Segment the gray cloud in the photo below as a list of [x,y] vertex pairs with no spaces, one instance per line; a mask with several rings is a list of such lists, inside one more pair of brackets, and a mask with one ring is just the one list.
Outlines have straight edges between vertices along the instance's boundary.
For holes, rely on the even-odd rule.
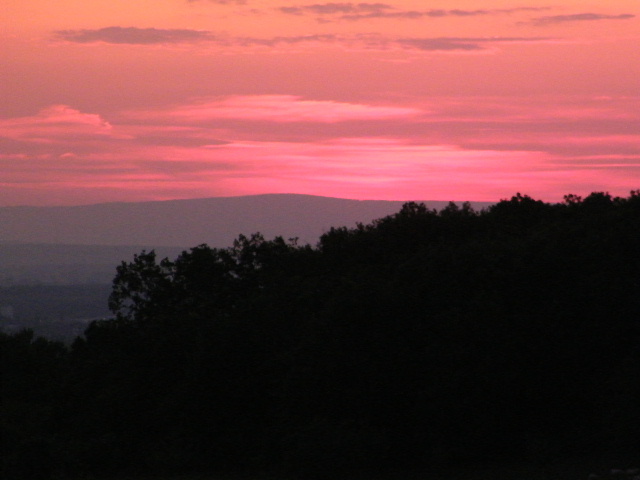
[[248,37],[232,37],[215,35],[211,32],[196,30],[143,28],[114,26],[91,30],[63,30],[54,32],[54,38],[70,42],[83,44],[98,43],[141,45],[192,43],[207,43],[223,47],[274,46],[284,44],[293,45],[297,44],[323,42],[337,42],[345,39],[336,35],[326,34],[290,36],[280,36],[268,38]]
[[276,47],[280,45],[293,45],[307,43],[324,43],[376,50],[388,50],[397,48],[427,52],[467,52],[487,50],[492,44],[517,43],[537,43],[553,40],[549,37],[399,37],[389,37],[373,34],[368,34],[349,36],[326,34],[324,35],[290,36],[284,36],[268,38],[261,38],[249,37],[229,39],[227,45],[248,47],[259,46]]
[[125,27],[114,26],[91,30],[87,29],[77,30],[61,30],[54,32],[55,38],[75,43],[95,43],[99,42],[115,44],[130,44],[143,45],[177,43],[189,43],[203,41],[209,41],[215,39],[211,33],[206,31],[183,29],[165,29],[147,28]]
[[568,22],[585,21],[614,20],[624,20],[633,18],[636,16],[632,14],[611,15],[590,13],[580,13],[580,14],[545,16],[532,19],[531,21],[526,23],[542,26]]
[[149,28],[145,29],[132,27],[108,27],[95,30],[67,30],[55,32],[56,38],[71,42],[85,44],[100,42],[114,44],[142,45],[192,43],[202,43],[224,48],[243,47],[274,47],[321,43],[376,50],[405,49],[432,52],[478,51],[485,50],[490,44],[505,43],[526,43],[546,41],[551,39],[546,37],[390,37],[372,34],[348,36],[329,34],[286,36],[279,36],[267,38],[251,37],[237,37],[217,36],[208,31],[190,30],[170,30]]
[[451,10],[434,9],[423,11],[410,10],[404,11],[381,11],[361,13],[349,14],[343,15],[341,18],[345,20],[361,20],[369,18],[395,18],[414,19],[428,17],[435,18],[455,16],[453,17],[463,17],[484,15],[488,15],[496,13],[504,13],[504,11],[477,9],[479,10],[463,10],[455,9]]
[[337,35],[327,34],[317,34],[315,35],[287,36],[281,36],[269,38],[244,37],[240,37],[229,40],[228,45],[231,46],[273,46],[285,44],[292,45],[305,43],[320,42],[334,43],[343,39]]
[[424,51],[477,51],[486,50],[486,45],[501,43],[536,43],[550,40],[549,38],[543,37],[442,37],[437,38],[403,38],[396,41],[398,45]]
[[476,51],[485,49],[478,42],[471,40],[447,38],[406,38],[398,40],[397,43],[402,46],[413,48],[423,51]]
[[387,4],[381,3],[328,3],[324,4],[317,4],[301,6],[285,7],[278,8],[281,11],[289,14],[302,15],[308,13],[323,15],[350,14],[373,14],[395,9]]
[[548,10],[548,7],[521,7],[505,9],[484,9],[468,10],[454,9],[446,10],[442,9],[420,10],[399,10],[391,5],[383,3],[325,3],[299,6],[279,7],[280,12],[295,15],[317,15],[319,21],[327,21],[329,16],[332,20],[345,20],[354,21],[379,18],[402,19],[436,18],[445,17],[463,17],[498,14],[509,14],[521,11],[537,11]]
[[405,11],[385,11],[362,13],[341,15],[341,19],[354,21],[372,18],[391,18],[408,19],[431,18],[454,17],[463,17],[482,16],[500,14],[511,14],[519,11],[546,10],[546,7],[520,7],[522,8],[502,9],[483,9],[469,10],[453,9],[449,10],[435,9],[420,11],[411,10]]

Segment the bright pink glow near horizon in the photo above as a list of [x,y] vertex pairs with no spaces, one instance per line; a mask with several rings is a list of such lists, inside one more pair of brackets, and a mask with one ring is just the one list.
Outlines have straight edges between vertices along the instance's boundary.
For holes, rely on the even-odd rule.
[[594,0],[561,0],[547,4],[536,0],[488,0],[479,8],[473,0],[399,0],[386,3],[324,2],[305,0],[95,0],[32,0],[3,6],[0,60],[0,205],[63,205],[276,193],[299,193],[356,199],[496,201],[520,192],[548,201],[561,201],[564,194],[604,191],[623,196],[640,187],[640,4],[635,0],[622,0],[608,4]]

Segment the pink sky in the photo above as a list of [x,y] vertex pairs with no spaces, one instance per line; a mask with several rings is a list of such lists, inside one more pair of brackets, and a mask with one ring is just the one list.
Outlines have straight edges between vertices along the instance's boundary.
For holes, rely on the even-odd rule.
[[561,201],[564,194],[604,191],[623,196],[640,187],[640,10],[639,0],[559,0],[548,3],[526,0],[408,0],[384,2],[324,2],[312,0],[4,0],[0,13],[0,205],[65,205],[272,193],[299,193],[358,199],[496,201],[520,192],[548,201]]

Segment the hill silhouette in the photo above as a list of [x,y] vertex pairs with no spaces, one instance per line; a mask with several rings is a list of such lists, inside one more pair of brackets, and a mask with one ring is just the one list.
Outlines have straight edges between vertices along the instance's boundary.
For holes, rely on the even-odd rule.
[[[298,237],[302,243],[315,244],[329,228],[337,226],[354,226],[357,222],[366,223],[399,210],[403,202],[383,201],[361,201],[292,194],[263,195],[129,203],[112,203],[67,207],[0,207],[0,243],[58,244],[81,245],[151,245],[155,247],[168,246],[185,248],[204,243],[216,247],[228,247],[238,235],[260,232],[269,238],[279,235],[285,238]],[[449,202],[427,202],[431,208],[441,209]],[[475,206],[479,208],[490,204],[478,202]]]
[[519,194],[479,213],[468,205],[450,205],[439,212],[417,203],[406,203],[398,212],[368,224],[328,229],[316,246],[300,245],[279,237],[269,240],[258,234],[238,237],[231,248],[196,246],[170,261],[147,251],[118,266],[109,303],[114,319],[96,321],[70,347],[35,337],[29,332],[0,336],[2,472],[8,478],[48,478],[52,476],[257,475],[311,479],[418,476],[455,479],[450,469],[465,466],[478,472],[495,465],[543,465],[549,472],[556,463],[576,458],[573,470],[561,478],[583,480],[595,468],[608,472],[614,460],[625,468],[638,465],[637,434],[640,428],[640,190],[623,199],[598,191],[583,199],[569,194],[561,204],[548,204]]

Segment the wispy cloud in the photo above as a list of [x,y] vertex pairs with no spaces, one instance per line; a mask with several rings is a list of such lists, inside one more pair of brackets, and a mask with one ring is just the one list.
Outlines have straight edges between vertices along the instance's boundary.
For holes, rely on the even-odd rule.
[[32,116],[0,120],[0,168],[3,172],[0,193],[13,201],[51,203],[52,194],[71,202],[84,202],[284,192],[302,192],[353,198],[424,198],[425,192],[432,198],[450,199],[453,192],[470,192],[475,200],[493,200],[514,193],[508,189],[519,188],[537,196],[558,199],[569,190],[582,194],[600,186],[620,194],[636,187],[640,162],[640,135],[630,127],[638,124],[640,98],[553,98],[546,101],[513,97],[467,97],[407,99],[406,103],[384,104],[315,100],[289,95],[247,95],[212,98],[177,106],[112,114],[108,123],[103,116],[62,105],[51,106]]
[[355,21],[369,19],[409,19],[455,17],[465,17],[500,14],[509,14],[524,11],[535,11],[548,10],[548,7],[520,7],[504,9],[476,9],[472,10],[454,9],[403,10],[385,3],[326,3],[318,4],[280,7],[279,10],[284,13],[294,15],[317,15],[319,21],[340,20]]
[[234,119],[255,122],[268,122],[287,123],[298,122],[321,123],[332,123],[354,121],[378,120],[414,116],[422,113],[419,109],[395,106],[385,106],[331,101],[309,100],[290,95],[254,95],[252,96],[234,96],[209,100],[182,106],[161,113],[156,111],[146,112],[131,112],[131,117],[139,119],[146,118],[150,119],[157,118],[161,115],[180,122],[195,123],[207,122],[222,119]]
[[555,42],[558,40],[550,37],[401,37],[393,38],[377,35],[361,35],[351,40],[352,47],[360,44],[361,48],[377,50],[404,50],[425,53],[447,53],[452,54],[485,53],[495,51],[498,44],[522,44]]
[[374,34],[344,35],[323,34],[324,35],[282,36],[267,38],[246,37],[242,38],[229,38],[221,40],[217,44],[230,48],[239,47],[243,48],[260,47],[281,48],[296,47],[304,45],[311,47],[315,45],[331,45],[352,50],[376,50],[380,51],[393,50],[408,50],[418,52],[443,53],[469,53],[473,52],[482,53],[495,49],[495,45],[510,43],[533,43],[550,42],[555,39],[548,37],[398,37]]
[[580,14],[561,15],[545,16],[534,18],[530,22],[526,22],[534,25],[543,26],[563,23],[572,22],[592,21],[611,20],[626,20],[635,18],[635,14],[627,14],[611,15],[592,13],[578,13]]
[[513,43],[534,43],[547,42],[553,40],[547,37],[455,37],[423,38],[416,37],[412,38],[400,38],[394,42],[401,47],[423,51],[439,52],[458,51],[486,51],[488,46],[496,44]]
[[211,3],[222,4],[238,4],[243,5],[247,3],[247,1],[245,0],[186,0],[190,3],[193,3],[201,1],[206,1]]
[[222,39],[218,42],[221,45],[232,47],[266,47],[272,47],[280,45],[288,45],[315,44],[320,43],[324,44],[329,43],[339,43],[347,41],[347,37],[340,36],[332,34],[315,34],[311,35],[278,36],[265,38],[251,37],[238,37]]
[[[282,35],[269,37],[235,36],[207,30],[187,29],[142,28],[131,26],[109,26],[103,28],[58,30],[53,32],[53,37],[60,41],[78,44],[101,44],[146,46],[165,45],[191,46],[215,51],[222,49],[230,53],[246,53],[267,48],[274,53],[296,49],[330,45],[350,49],[383,50],[408,50],[431,53],[485,53],[497,50],[496,45],[510,43],[529,43],[550,42],[555,39],[544,37],[404,37],[373,34],[347,35],[334,34]],[[539,12],[552,8],[527,6],[510,8],[482,9],[437,9],[415,10],[400,9],[389,3],[375,2],[330,2],[312,4],[283,6],[275,9],[289,15],[314,16],[321,21],[354,21],[379,18],[416,19],[422,18],[467,17],[514,14],[520,12]],[[622,20],[634,18],[633,14],[610,15],[591,13],[579,13],[568,15],[541,16],[521,23],[543,26],[569,22],[610,20]],[[243,4],[244,0],[187,0],[191,2],[209,2],[225,4]]]
[[99,29],[61,30],[54,32],[55,38],[68,42],[85,44],[94,43],[126,44],[141,45],[187,43],[215,40],[212,33],[208,31],[185,29],[167,29],[145,28],[112,26]]
[[280,36],[263,38],[255,37],[233,37],[225,35],[218,35],[206,30],[174,29],[164,29],[112,26],[98,29],[62,30],[52,32],[55,39],[73,43],[86,44],[93,44],[97,43],[131,45],[184,44],[197,44],[212,45],[222,47],[240,47],[288,45],[323,42],[332,42],[340,40],[338,36],[330,34],[300,35],[290,36]]
[[558,40],[551,37],[397,37],[374,34],[348,35],[326,35],[319,35],[264,38],[248,38],[226,39],[226,45],[230,47],[291,47],[305,44],[309,46],[318,45],[332,45],[353,50],[376,50],[380,51],[395,50],[403,50],[426,53],[484,53],[496,50],[496,45],[507,44],[550,43]]
[[472,40],[445,38],[407,38],[398,40],[398,44],[401,46],[423,51],[432,51],[436,52],[441,51],[477,51],[485,49],[479,42]]
[[445,10],[441,9],[423,10],[399,10],[364,13],[346,14],[339,17],[343,20],[347,20],[354,21],[377,18],[400,19],[442,18],[443,17],[465,17],[484,16],[500,14],[509,14],[521,11],[540,10],[544,8],[525,7],[520,8],[504,9],[487,9],[465,10],[457,9]]
[[319,15],[372,14],[381,14],[395,9],[391,6],[383,3],[327,3],[323,4],[317,4],[298,6],[294,6],[280,7],[279,10],[284,13],[296,15],[303,15],[309,13]]
[[[195,30],[167,30],[151,28],[120,27],[114,26],[93,30],[72,30],[58,31],[54,33],[55,38],[68,42],[83,44],[92,44],[99,43],[121,45],[151,46],[161,44],[173,44],[196,45],[206,49],[224,49],[229,52],[248,53],[255,48],[261,49],[268,47],[273,52],[294,48],[332,45],[352,49],[379,50],[411,50],[423,52],[483,52],[489,50],[492,45],[508,43],[534,43],[552,41],[547,37],[397,37],[372,34],[349,35],[321,34],[263,37],[237,37],[215,34],[209,31]],[[331,4],[335,10],[343,4]]]

